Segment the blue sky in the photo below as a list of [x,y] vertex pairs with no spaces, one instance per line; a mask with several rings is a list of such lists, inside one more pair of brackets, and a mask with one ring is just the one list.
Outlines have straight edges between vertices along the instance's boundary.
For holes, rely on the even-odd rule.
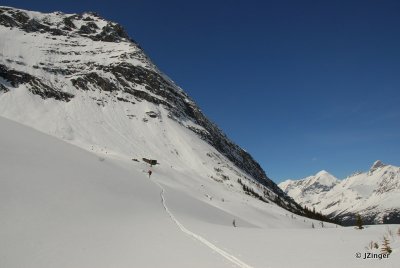
[[207,116],[221,127],[231,139],[251,153],[275,182],[290,178],[302,178],[324,169],[341,178],[358,170],[367,170],[377,158],[389,164],[400,166],[400,1],[283,1],[126,1],[60,1],[13,1],[3,0],[0,4],[45,12],[60,11],[71,13],[94,11],[108,19],[121,23],[133,39],[137,41],[160,68],[187,92],[199,105]]

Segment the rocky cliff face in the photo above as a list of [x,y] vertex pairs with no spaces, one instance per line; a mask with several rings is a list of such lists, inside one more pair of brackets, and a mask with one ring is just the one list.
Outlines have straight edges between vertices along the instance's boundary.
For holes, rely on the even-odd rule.
[[[145,134],[135,132],[133,125],[121,120],[139,120],[142,125],[153,119],[162,120],[172,120],[193,133],[214,148],[236,168],[248,175],[249,179],[270,190],[276,195],[288,202],[292,202],[275,183],[270,180],[257,162],[246,152],[233,142],[213,123],[207,118],[189,96],[153,64],[136,42],[129,38],[123,27],[116,23],[105,20],[95,13],[73,14],[64,14],[60,12],[46,14],[5,7],[0,7],[0,107],[0,115],[10,118],[72,142],[83,147],[108,147],[108,149],[128,154],[134,150],[138,140],[132,141],[132,133],[136,133],[146,143]],[[131,141],[125,146],[117,145],[110,135],[113,130],[124,139]],[[102,127],[102,136],[92,127],[93,122],[108,124],[108,128]]]

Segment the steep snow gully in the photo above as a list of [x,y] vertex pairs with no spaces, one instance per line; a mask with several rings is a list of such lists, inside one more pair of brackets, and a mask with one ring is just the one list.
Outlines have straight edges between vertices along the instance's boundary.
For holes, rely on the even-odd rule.
[[231,262],[239,267],[246,268],[251,268],[253,267],[245,263],[236,257],[223,250],[210,242],[206,239],[199,235],[189,230],[178,221],[177,219],[169,209],[166,203],[166,200],[164,195],[165,191],[161,184],[154,180],[150,180],[153,182],[161,189],[160,195],[162,204],[165,210],[169,216],[182,232],[192,237],[206,246],[215,252],[219,254]]

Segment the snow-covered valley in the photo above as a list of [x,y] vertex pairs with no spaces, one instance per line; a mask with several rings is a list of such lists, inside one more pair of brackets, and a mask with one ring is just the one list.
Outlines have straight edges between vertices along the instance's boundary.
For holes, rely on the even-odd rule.
[[[290,198],[271,180],[252,157],[232,141],[206,117],[188,95],[154,65],[137,44],[128,37],[120,25],[105,20],[93,13],[75,14],[43,13],[0,7],[0,267],[10,268],[25,267],[97,267],[336,267],[396,267],[400,254],[398,225],[367,226],[363,231],[305,218],[301,207]],[[377,252],[381,249],[365,249],[372,240],[382,244],[383,234],[390,239],[393,252],[388,259],[357,259],[355,253]],[[151,167],[143,158],[157,160],[157,164]]]
[[[6,119],[0,117],[0,171],[0,216],[0,267],[7,267],[225,267],[378,267],[395,267],[399,260],[400,238],[396,233],[400,225],[370,226],[363,230],[357,230],[352,227],[337,227],[327,223],[322,229],[319,222],[297,216],[292,217],[288,212],[275,205],[269,205],[233,190],[229,191],[216,187],[211,183],[192,176],[187,176],[169,166],[157,165],[150,180],[146,173],[147,165],[121,157],[89,152]],[[388,259],[357,259],[354,254],[368,252],[366,248],[371,240],[381,244],[381,237],[387,233],[387,229],[392,231],[392,246],[394,250]],[[162,190],[158,185],[165,189],[163,193],[165,204],[174,219],[165,210],[161,197]],[[184,179],[192,187],[183,186]],[[205,194],[215,197],[211,201]],[[231,225],[235,218],[237,227]],[[312,221],[316,228],[311,228]]]

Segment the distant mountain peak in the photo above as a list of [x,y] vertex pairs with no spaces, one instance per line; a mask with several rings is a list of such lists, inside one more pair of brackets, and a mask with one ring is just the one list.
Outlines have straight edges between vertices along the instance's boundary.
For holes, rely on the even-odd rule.
[[370,169],[370,172],[372,172],[378,169],[379,168],[386,166],[381,160],[378,160],[374,162]]
[[331,186],[337,183],[338,183],[339,180],[331,174],[325,170],[322,170],[318,172],[314,177],[313,183],[318,183],[322,185],[329,186]]
[[325,170],[322,170],[320,171],[315,175],[318,176],[328,174],[330,173]]

